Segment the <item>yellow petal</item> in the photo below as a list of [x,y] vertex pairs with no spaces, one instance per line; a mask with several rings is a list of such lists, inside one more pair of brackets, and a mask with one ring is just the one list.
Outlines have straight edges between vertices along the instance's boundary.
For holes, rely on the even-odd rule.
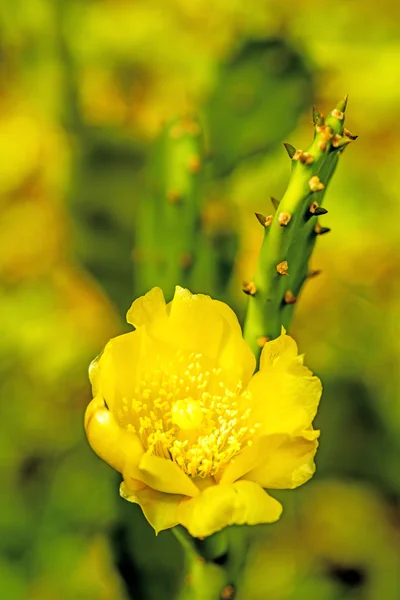
[[169,320],[170,334],[177,348],[185,351],[198,353],[215,360],[219,354],[224,330],[224,322],[218,310],[213,307],[213,302],[210,297],[201,294],[193,295],[187,290],[177,286],[174,297],[171,303]]
[[158,491],[173,494],[181,494],[192,497],[199,494],[199,489],[188,476],[175,462],[156,456],[145,453],[142,458],[139,466],[140,472],[140,479],[148,486]]
[[258,484],[248,481],[240,481],[230,485],[218,485],[206,488],[200,495],[189,500],[184,498],[179,505],[178,510],[179,522],[186,527],[191,535],[195,537],[203,537],[208,536],[220,530],[226,526],[236,524],[247,524],[252,525],[260,523],[270,523],[279,519],[282,511],[282,507],[279,502],[270,496]]
[[243,338],[242,331],[236,315],[230,307],[226,304],[217,300],[213,300],[213,305],[222,316],[228,327],[225,328],[226,334],[219,359],[219,366],[224,369],[231,370],[236,366],[240,369],[238,375],[244,386],[246,386],[255,370],[256,364],[256,359],[250,348]]
[[154,287],[147,293],[134,301],[127,313],[127,322],[131,324],[136,328],[145,325],[147,325],[159,319],[166,318],[167,312],[163,291],[158,287]]
[[178,286],[175,292],[174,298],[170,306],[169,326],[170,330],[169,336],[176,346],[182,350],[199,353],[211,360],[214,367],[224,369],[224,380],[226,385],[234,386],[240,380],[246,384],[250,378],[255,368],[255,359],[249,347],[243,339],[240,326],[235,315],[228,306],[209,297],[201,294],[193,295],[189,291]]
[[249,384],[248,389],[252,396],[252,405],[253,409],[252,418],[255,422],[261,423],[259,434],[265,434],[282,433],[293,434],[302,430],[309,428],[316,414],[322,391],[321,381],[316,377],[308,375],[296,375],[286,371],[268,371],[260,372],[254,375]]
[[142,365],[141,357],[148,351],[147,347],[150,342],[147,337],[144,328],[113,338],[109,341],[100,357],[93,362],[90,368],[90,376],[94,394],[102,396],[112,412],[116,414],[123,397],[131,398],[139,376]]
[[[275,439],[276,447],[266,454],[263,463],[245,475],[244,479],[253,481],[257,483],[262,487],[280,489],[293,489],[303,484],[311,478],[315,471],[314,457],[318,446],[317,438],[320,433],[317,431],[313,431],[311,436],[311,432],[307,432],[307,437],[312,439],[307,439],[301,436],[293,438],[286,436],[270,436]],[[273,438],[270,442],[274,443]]]
[[106,409],[102,399],[96,398],[88,405],[85,416],[85,427],[88,440],[92,448],[98,456],[119,472],[123,471],[125,465],[129,464],[132,470],[138,465],[143,454],[143,448],[139,439],[136,435],[121,428],[114,416],[110,411]]
[[255,468],[259,465],[269,448],[268,438],[264,436],[260,438],[256,438],[252,444],[245,447],[240,453],[230,460],[226,468],[215,475],[215,479],[222,484],[230,484],[236,481]]
[[184,496],[182,496],[160,492],[147,487],[134,492],[130,490],[124,482],[120,485],[120,493],[122,497],[130,502],[140,505],[147,520],[154,529],[157,535],[161,531],[175,526],[179,524],[178,515],[178,507]]
[[268,371],[272,368],[279,369],[285,369],[292,360],[297,357],[298,351],[296,342],[290,336],[286,335],[284,328],[282,328],[282,332],[279,337],[266,343],[263,348],[260,359],[260,371]]

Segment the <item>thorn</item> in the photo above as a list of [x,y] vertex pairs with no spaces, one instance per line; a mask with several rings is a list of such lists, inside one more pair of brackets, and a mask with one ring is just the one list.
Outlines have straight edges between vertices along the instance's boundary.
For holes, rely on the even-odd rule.
[[314,125],[318,125],[321,117],[321,114],[318,109],[317,110],[315,103],[313,106],[313,121]]
[[267,217],[260,213],[257,213],[256,211],[255,215],[260,224],[264,227],[266,226],[266,223]]
[[[346,94],[343,100],[342,100],[337,104],[336,109],[343,113],[346,111],[347,104],[348,100],[348,94]],[[334,117],[333,113],[332,114]]]
[[324,215],[328,213],[328,210],[325,208],[321,207],[317,207],[314,212],[314,215],[319,216]]
[[342,149],[353,141],[351,138],[347,137],[334,136],[334,138],[332,138],[332,146],[331,150],[338,150]]
[[291,214],[287,212],[281,212],[278,217],[278,221],[280,226],[283,227],[283,226],[287,226],[291,219]]
[[264,227],[269,227],[271,224],[273,219],[273,215],[265,216],[260,213],[255,213],[255,215],[257,218],[260,224]]
[[287,261],[283,261],[276,265],[276,269],[279,274],[282,275],[287,275],[288,273],[288,263]]
[[318,269],[316,270],[310,270],[307,275],[307,278],[310,279],[314,278],[322,273],[322,271]]
[[283,144],[290,158],[292,159],[296,151],[296,148],[292,145],[290,143],[284,142]]
[[285,292],[284,299],[285,304],[295,304],[297,300],[297,299],[290,290],[288,290]]
[[311,192],[315,192],[323,190],[325,186],[320,180],[318,176],[313,176],[308,182]]
[[322,235],[327,233],[331,231],[331,229],[327,227],[322,227],[318,222],[314,229],[314,232],[318,235]]
[[256,294],[256,287],[254,283],[255,282],[245,282],[247,281],[243,282],[242,290],[245,294],[253,296]]
[[279,205],[279,201],[275,198],[274,197],[270,197],[270,199],[276,211],[276,209],[277,209]]
[[271,339],[268,336],[262,336],[256,339],[257,343],[261,348]]
[[351,133],[348,129],[344,128],[343,132],[345,136],[349,138],[353,141],[357,139],[360,136]]
[[313,201],[310,205],[307,213],[306,214],[306,220],[307,220],[313,216],[318,216],[323,215],[328,213],[328,210],[324,208],[319,206],[319,204],[315,201]]

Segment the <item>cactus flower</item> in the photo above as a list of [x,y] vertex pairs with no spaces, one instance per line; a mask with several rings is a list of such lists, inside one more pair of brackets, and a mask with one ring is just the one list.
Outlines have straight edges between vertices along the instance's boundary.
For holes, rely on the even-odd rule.
[[132,304],[126,318],[136,329],[111,340],[89,369],[94,398],[86,409],[85,426],[88,439],[94,451],[122,475],[121,496],[140,505],[145,516],[156,532],[181,524],[195,537],[206,537],[228,525],[268,523],[278,520],[282,511],[282,505],[264,490],[294,488],[306,482],[315,472],[314,460],[319,432],[311,428],[321,394],[321,383],[304,365],[293,338],[284,334],[263,346],[259,371],[254,375],[255,357],[244,340],[237,318],[227,305],[204,295],[192,295],[188,290],[177,287],[172,303],[166,304],[161,289],[155,288]]

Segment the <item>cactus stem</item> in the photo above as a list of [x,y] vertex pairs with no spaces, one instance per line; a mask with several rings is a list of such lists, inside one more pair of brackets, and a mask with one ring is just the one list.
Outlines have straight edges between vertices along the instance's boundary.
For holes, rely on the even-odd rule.
[[[326,189],[336,168],[344,142],[348,143],[353,140],[344,131],[344,117],[346,98],[324,119],[315,106],[313,111],[314,139],[305,151],[296,151],[291,145],[285,144],[285,148],[292,159],[296,152],[296,158],[293,162],[290,180],[286,191],[279,203],[279,209],[277,217],[273,219],[270,228],[266,233],[261,247],[254,280],[257,290],[255,297],[249,297],[248,310],[244,327],[244,335],[258,360],[262,351],[258,340],[265,336],[273,339],[279,336],[282,326],[289,329],[294,309],[293,298],[298,298],[303,285],[307,279],[316,276],[320,271],[309,271],[309,262],[318,236],[328,232],[329,228],[323,227],[312,218],[327,213],[326,209],[320,207]],[[288,213],[291,217],[289,227],[282,226],[280,217],[281,213]],[[307,154],[314,160],[307,164]],[[340,144],[337,149],[333,144]]]
[[242,291],[246,294],[252,296],[254,296],[255,295],[257,290],[256,287],[255,283],[252,281],[248,282],[244,281],[246,282],[243,282]]

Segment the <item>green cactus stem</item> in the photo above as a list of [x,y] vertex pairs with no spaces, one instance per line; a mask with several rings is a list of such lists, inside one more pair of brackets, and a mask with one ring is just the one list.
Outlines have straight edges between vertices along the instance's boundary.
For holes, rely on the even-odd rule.
[[182,526],[173,527],[173,533],[180,543],[184,551],[186,575],[177,600],[233,600],[242,578],[243,570],[248,549],[249,540],[242,526],[235,526],[227,528],[202,540],[192,538]]
[[143,293],[156,284],[162,287],[168,297],[172,296],[174,287],[178,283],[184,286],[195,259],[196,246],[195,242],[199,221],[201,197],[201,179],[203,159],[203,137],[199,122],[191,116],[174,120],[166,126],[155,148],[150,171],[149,197],[141,201],[136,231],[135,266],[135,278],[137,291]]
[[347,97],[331,111],[326,119],[314,108],[313,117],[315,134],[313,142],[305,151],[297,150],[290,144],[284,144],[293,166],[289,184],[283,197],[277,205],[275,215],[269,216],[255,215],[265,230],[254,279],[244,285],[244,290],[249,296],[248,308],[243,335],[258,359],[263,345],[267,340],[276,338],[280,333],[282,326],[289,329],[295,304],[309,273],[309,262],[318,236],[327,233],[329,229],[321,226],[317,218],[327,212],[321,206],[326,189],[337,165],[339,157],[347,145],[357,138],[344,128],[344,120],[347,101]]

